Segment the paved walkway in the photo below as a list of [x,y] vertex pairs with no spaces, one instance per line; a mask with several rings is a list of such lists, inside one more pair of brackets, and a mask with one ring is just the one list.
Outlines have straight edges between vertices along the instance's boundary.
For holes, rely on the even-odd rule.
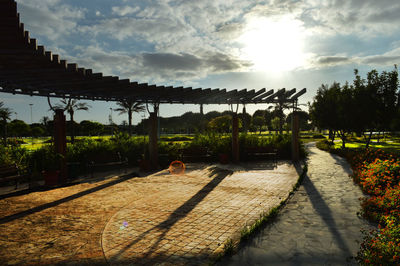
[[359,187],[354,184],[349,176],[351,169],[345,160],[339,157],[317,149],[314,144],[309,144],[308,174],[299,189],[280,213],[276,222],[268,226],[235,255],[223,261],[220,265],[351,265],[356,264],[354,258],[359,248],[359,242],[362,237],[360,229],[369,225],[355,214],[360,210],[359,198],[363,196]]
[[229,165],[207,165],[197,164],[189,165],[185,175],[170,175],[166,170],[144,177],[131,173],[124,176],[105,175],[103,179],[96,175],[95,179],[84,180],[79,184],[47,190],[39,190],[24,194],[18,193],[6,196],[0,196],[0,265],[24,264],[51,265],[59,264],[76,265],[154,264],[161,263],[169,265],[196,264],[206,264],[212,256],[221,251],[225,241],[239,236],[242,228],[260,217],[261,212],[267,212],[287,197],[298,178],[297,172],[291,163],[279,162],[277,168],[272,169],[271,165],[266,163],[252,163],[239,166]]
[[147,177],[147,182],[141,185],[152,187],[151,193],[142,194],[141,198],[127,205],[112,217],[105,227],[102,237],[102,248],[109,264],[145,264],[151,265],[159,263],[171,265],[193,265],[206,264],[217,253],[222,251],[223,245],[228,239],[240,237],[240,231],[247,224],[253,223],[263,212],[267,212],[287,197],[298,177],[296,170],[291,164],[281,163],[277,169],[271,169],[270,165],[264,163],[238,166],[196,166],[188,169],[184,175],[178,176],[171,176],[166,170]]

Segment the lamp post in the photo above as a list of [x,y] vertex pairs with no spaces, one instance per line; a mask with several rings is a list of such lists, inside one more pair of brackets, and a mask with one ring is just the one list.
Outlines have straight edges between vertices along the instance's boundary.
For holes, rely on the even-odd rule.
[[110,106],[109,110],[110,108],[109,122],[111,129],[111,135],[113,138],[113,124],[112,113],[112,109]]
[[[32,109],[33,103],[31,103],[29,104],[30,108],[30,113],[31,119],[31,123],[30,123],[32,127],[33,119]],[[33,143],[34,141],[32,131],[31,132],[32,144],[31,144],[33,147]]]

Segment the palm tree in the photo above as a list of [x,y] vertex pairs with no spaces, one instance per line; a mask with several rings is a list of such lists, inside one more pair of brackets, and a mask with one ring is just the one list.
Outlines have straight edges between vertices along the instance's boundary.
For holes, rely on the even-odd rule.
[[10,108],[4,107],[4,103],[2,102],[0,102],[0,118],[2,121],[4,127],[4,131],[3,138],[4,144],[6,147],[7,143],[7,120],[9,120],[11,116],[12,112]]
[[78,100],[72,99],[68,100],[66,99],[62,99],[61,102],[62,106],[58,105],[55,106],[55,109],[63,109],[67,111],[70,116],[71,128],[71,143],[74,143],[74,115],[75,111],[84,110],[84,111],[88,111],[91,107],[89,104],[85,103],[79,103]]
[[133,135],[132,134],[131,125],[132,127],[132,113],[135,112],[141,112],[145,110],[145,108],[143,104],[132,100],[124,100],[117,102],[117,105],[120,107],[115,109],[114,110],[119,112],[119,116],[120,115],[127,113],[128,115],[128,128],[129,136]]

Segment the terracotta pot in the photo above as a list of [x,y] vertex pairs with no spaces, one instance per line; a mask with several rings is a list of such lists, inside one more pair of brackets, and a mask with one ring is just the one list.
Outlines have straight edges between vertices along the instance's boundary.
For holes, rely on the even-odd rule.
[[151,167],[150,162],[149,160],[148,160],[143,159],[139,160],[139,166],[141,171],[146,171],[144,172],[150,171]]
[[52,170],[48,171],[46,170],[41,172],[43,176],[45,181],[45,185],[48,186],[54,186],[58,184],[59,179],[59,175],[60,171],[58,170]]
[[228,164],[230,160],[229,155],[225,153],[221,153],[223,154],[219,154],[219,162],[222,164]]

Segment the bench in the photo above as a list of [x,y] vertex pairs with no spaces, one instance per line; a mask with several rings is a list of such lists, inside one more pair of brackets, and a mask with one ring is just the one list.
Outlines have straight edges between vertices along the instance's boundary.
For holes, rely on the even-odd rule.
[[126,158],[122,158],[119,152],[115,152],[117,153],[102,153],[96,154],[88,158],[88,168],[90,169],[91,175],[93,178],[94,170],[97,168],[108,168],[116,166],[119,166],[124,167],[124,172],[126,173],[127,168],[128,164],[128,159]]
[[181,160],[183,162],[208,162],[210,161],[212,156],[206,147],[190,147],[188,148],[184,148],[180,150]]
[[14,165],[1,165],[0,168],[0,183],[2,184],[7,183],[11,181],[15,181],[15,189],[19,188],[18,187],[18,181],[19,181],[26,178],[30,179],[30,175],[28,174],[22,174],[17,166],[18,165],[12,164]]
[[277,163],[278,151],[277,149],[266,147],[246,147],[244,150],[245,159],[247,160],[258,159],[272,159],[275,164]]

